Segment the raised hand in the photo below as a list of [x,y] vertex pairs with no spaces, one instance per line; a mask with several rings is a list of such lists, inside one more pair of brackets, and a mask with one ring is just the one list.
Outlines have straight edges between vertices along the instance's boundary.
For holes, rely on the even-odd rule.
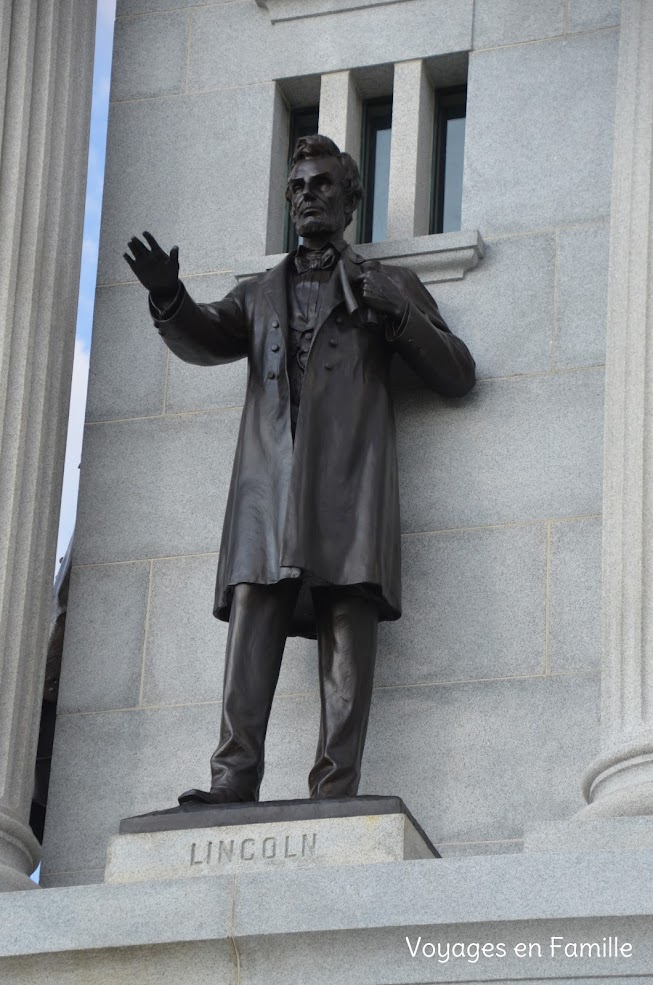
[[145,231],[142,235],[149,245],[150,249],[137,237],[132,238],[128,244],[132,254],[124,253],[124,258],[137,278],[150,293],[153,298],[173,299],[177,292],[179,285],[179,276],[178,247],[173,246],[169,255],[161,248],[155,239],[149,232]]

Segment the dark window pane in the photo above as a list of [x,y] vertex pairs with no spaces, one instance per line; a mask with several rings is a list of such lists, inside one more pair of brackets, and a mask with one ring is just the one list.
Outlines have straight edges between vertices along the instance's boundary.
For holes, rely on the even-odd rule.
[[[290,119],[290,133],[288,157],[288,169],[290,169],[293,154],[297,140],[302,137],[318,133],[319,107],[310,107],[292,111]],[[298,239],[293,225],[290,219],[289,203],[287,203],[285,213],[285,247],[287,251],[296,250],[298,243]]]
[[373,187],[372,216],[372,229],[371,242],[379,242],[385,240],[387,236],[388,202],[390,161],[391,127],[376,131],[375,161]]
[[451,119],[447,120],[446,149],[444,175],[444,192],[442,232],[458,230],[461,228],[461,215],[463,180],[464,145],[465,135],[465,117]]
[[437,102],[435,128],[434,173],[431,232],[446,232],[460,229],[462,197],[466,107],[466,87],[458,87],[439,92]]
[[392,98],[384,98],[366,103],[364,114],[364,126],[362,156],[362,178],[365,191],[359,224],[359,242],[378,242],[384,240],[387,235],[388,200],[390,157],[392,110]]

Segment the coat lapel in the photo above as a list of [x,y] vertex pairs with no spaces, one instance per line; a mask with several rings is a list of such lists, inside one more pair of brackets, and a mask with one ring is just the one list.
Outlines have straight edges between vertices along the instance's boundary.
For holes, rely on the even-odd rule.
[[343,294],[337,269],[333,268],[328,282],[320,293],[320,303],[316,319],[315,332],[319,331],[321,327],[336,306],[344,300]]
[[[263,276],[260,283],[263,291],[278,320],[285,341],[288,336],[288,303],[287,299],[288,279],[288,265],[292,262],[293,254],[291,253]],[[322,297],[315,330],[317,332],[336,306],[344,301],[343,292],[337,270],[333,271]],[[348,245],[341,255],[349,281],[353,284],[360,273],[360,265],[365,261]]]
[[346,271],[351,280],[359,276],[361,271],[360,268],[362,264],[366,262],[363,257],[356,253],[348,244],[347,246],[343,251],[341,257],[346,269]]
[[[316,331],[320,329],[335,307],[345,301],[339,270],[336,266],[323,293],[317,320]],[[365,261],[347,245],[341,254],[341,259],[345,267],[345,271],[351,285],[355,283],[360,272],[359,265]]]
[[365,262],[363,257],[357,253],[354,249],[350,244],[346,244],[341,254],[343,259],[347,261],[355,263],[359,265]]

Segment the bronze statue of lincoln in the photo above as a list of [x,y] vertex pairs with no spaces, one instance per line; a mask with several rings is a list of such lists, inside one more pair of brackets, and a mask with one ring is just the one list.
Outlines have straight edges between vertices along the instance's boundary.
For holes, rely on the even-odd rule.
[[179,798],[181,804],[257,801],[263,775],[265,735],[286,639],[290,634],[318,639],[321,710],[316,757],[308,779],[311,798],[356,796],[371,702],[379,620],[397,620],[401,615],[400,523],[394,413],[389,378],[391,359],[399,353],[431,389],[450,397],[465,395],[475,383],[474,362],[465,345],[449,331],[432,297],[410,269],[364,261],[342,238],[363,194],[357,163],[325,136],[313,135],[297,141],[286,190],[290,214],[302,244],[264,275],[238,284],[223,300],[210,304],[195,303],[179,280],[178,248],[166,253],[149,232],[131,240],[125,259],[149,294],[151,316],[166,345],[184,361],[207,367],[247,357],[249,375],[221,542],[214,613],[229,623],[219,744],[211,759],[211,791],[190,790]]

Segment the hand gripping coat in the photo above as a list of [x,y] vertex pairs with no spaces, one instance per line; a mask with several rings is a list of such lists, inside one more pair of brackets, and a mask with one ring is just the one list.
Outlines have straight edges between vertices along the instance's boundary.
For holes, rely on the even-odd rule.
[[[409,302],[401,324],[395,327],[381,315],[380,324],[371,325],[346,303],[344,279],[332,274],[308,356],[294,441],[291,434],[290,393],[286,366],[288,265],[292,254],[261,277],[241,283],[219,303],[197,304],[182,287],[174,303],[162,315],[151,303],[151,313],[166,344],[182,360],[199,365],[216,365],[248,357],[248,382],[221,541],[214,615],[228,621],[233,585],[242,582],[272,584],[287,576],[340,586],[359,585],[379,599],[379,619],[398,619],[401,613],[400,520],[394,412],[389,380],[390,363],[395,353],[401,355],[430,388],[448,397],[465,395],[475,383],[474,362],[466,346],[448,330],[433,299],[414,273],[405,268],[382,265]],[[305,592],[294,615],[293,634],[311,637],[316,635]],[[348,247],[341,257],[348,283],[355,282],[365,261]]]

